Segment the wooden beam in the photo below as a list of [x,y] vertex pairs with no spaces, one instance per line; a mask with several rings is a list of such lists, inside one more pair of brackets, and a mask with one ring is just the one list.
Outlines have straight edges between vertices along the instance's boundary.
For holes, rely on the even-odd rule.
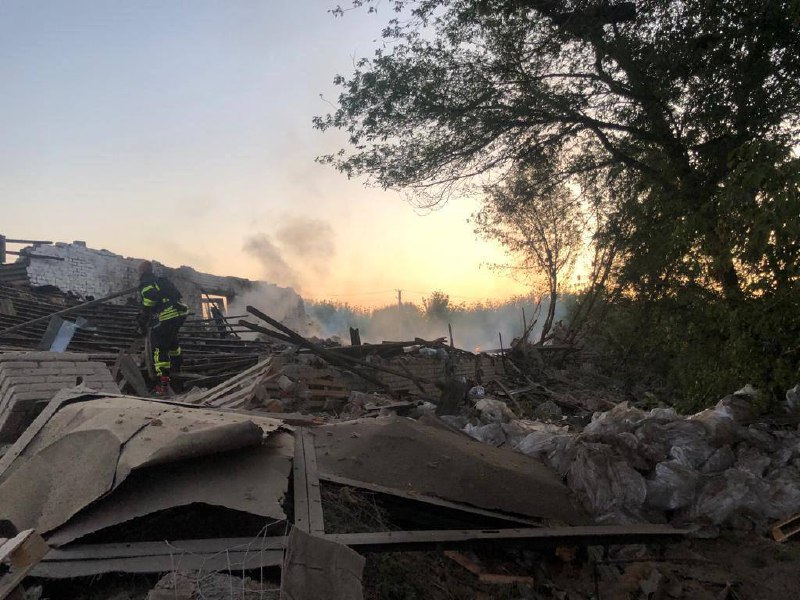
[[301,428],[299,431],[303,439],[304,451],[306,463],[306,467],[305,471],[306,477],[309,517],[309,532],[314,535],[324,535],[325,531],[319,478],[318,471],[314,434],[307,428]]
[[[609,544],[635,544],[651,542],[676,541],[690,533],[689,529],[675,529],[667,525],[638,524],[615,526],[580,526],[576,527],[463,530],[399,531],[370,533],[326,534],[323,538],[346,544],[358,550],[373,551],[402,551],[401,547],[414,543],[429,548],[439,545],[454,547],[468,547],[470,542],[493,541],[536,541],[544,543],[544,547],[551,548],[570,545],[601,546]],[[176,552],[207,553],[231,551],[248,551],[283,550],[286,546],[287,536],[200,539],[166,542],[132,542],[101,544],[79,544],[50,550],[42,562],[57,562],[148,556],[168,556]]]
[[305,440],[302,434],[302,428],[297,428],[294,433],[295,448],[294,446],[293,470],[294,526],[307,533],[310,533],[310,522],[308,488],[306,469],[305,447],[304,449]]
[[295,451],[293,465],[294,525],[303,531],[318,536],[324,535],[324,522],[315,448],[313,435],[307,428],[302,427],[295,429]]
[[351,368],[357,366],[372,369],[415,381],[435,385],[436,381],[426,378],[407,374],[400,371],[383,366],[370,363],[349,356],[345,354],[337,354],[320,347],[307,340],[295,332],[251,306],[247,306],[246,310],[284,332],[297,344],[307,348],[334,365],[338,363],[343,366]]
[[50,245],[54,242],[50,241],[32,240],[17,239],[13,239],[5,238],[6,243],[20,244],[39,245]]
[[675,541],[688,534],[691,530],[682,530],[662,525],[639,524],[619,526],[587,526],[552,528],[526,528],[483,530],[456,530],[400,531],[369,533],[327,534],[325,538],[351,547],[360,551],[409,551],[418,549],[467,547],[486,544],[523,542],[526,548],[549,548],[574,545],[580,546],[655,543],[665,541]]
[[261,550],[257,548],[251,551],[224,550],[215,552],[205,552],[189,553],[173,549],[171,553],[157,556],[140,556],[125,558],[107,558],[61,561],[42,561],[30,572],[32,576],[49,579],[70,579],[78,577],[88,577],[109,573],[161,573],[176,570],[189,570],[206,572],[217,571],[221,572],[254,570],[266,567],[281,567],[284,555],[284,550]]
[[[440,549],[471,548],[487,543],[494,544],[523,543],[527,548],[550,549],[562,546],[595,546],[669,542],[678,540],[690,532],[661,525],[642,524],[623,526],[586,526],[580,527],[477,530],[402,531],[356,534],[325,534],[321,538],[345,544],[360,552],[395,552],[416,549]],[[233,552],[264,556],[263,560],[278,564],[288,540],[286,536],[274,537],[261,537],[104,544],[77,545],[50,550],[33,573],[59,571],[61,577],[77,576],[86,569],[97,569],[96,562],[114,559],[113,570],[119,572],[137,572],[143,567],[139,563],[143,557],[160,557],[162,562],[159,571],[170,571],[170,556],[186,554],[210,556]]]
[[137,395],[144,397],[149,396],[149,391],[145,380],[139,367],[128,353],[122,353],[120,356],[119,368],[125,381],[132,387]]
[[772,526],[771,531],[773,538],[780,543],[786,542],[790,538],[800,532],[800,512],[798,514],[776,523]]
[[[331,352],[312,343],[290,329],[252,307],[248,306],[247,311],[256,316],[279,328],[287,334],[283,337],[277,337],[281,335],[263,327],[240,320],[239,324],[249,328],[254,331],[260,332],[284,340],[307,349],[333,365],[348,369],[363,379],[391,393],[391,391],[386,384],[356,368],[357,365],[351,364],[354,359],[346,360],[344,356]],[[369,367],[368,363],[363,363]]]

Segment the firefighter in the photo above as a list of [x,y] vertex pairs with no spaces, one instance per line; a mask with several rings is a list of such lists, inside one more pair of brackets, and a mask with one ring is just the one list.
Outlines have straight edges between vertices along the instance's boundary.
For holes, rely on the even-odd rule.
[[139,326],[142,331],[149,331],[155,373],[158,379],[155,389],[155,395],[165,395],[170,391],[170,371],[179,369],[182,362],[181,350],[178,339],[179,331],[189,312],[189,308],[181,302],[181,294],[170,280],[164,277],[156,277],[153,272],[153,264],[149,261],[143,261],[139,267],[140,280],[139,289],[141,300],[141,312],[139,316]]

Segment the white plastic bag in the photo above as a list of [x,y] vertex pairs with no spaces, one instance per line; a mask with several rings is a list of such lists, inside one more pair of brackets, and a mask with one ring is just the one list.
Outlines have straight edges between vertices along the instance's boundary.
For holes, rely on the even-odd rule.
[[763,516],[766,505],[765,498],[769,491],[767,484],[761,479],[743,471],[733,468],[707,478],[701,485],[697,496],[689,511],[690,518],[695,521],[705,519],[716,525],[720,525],[732,519],[736,512],[747,511],[752,515]]
[[662,510],[675,510],[689,505],[694,501],[698,482],[700,476],[695,470],[675,461],[666,461],[658,464],[651,478],[646,481],[647,488],[646,505]]
[[598,515],[613,512],[622,509],[638,510],[643,504],[647,494],[647,488],[644,478],[615,453],[611,447],[605,444],[581,442],[576,445],[572,462],[567,472],[567,484],[578,496],[586,508],[593,514]]
[[483,398],[476,403],[475,408],[480,412],[480,420],[486,424],[490,423],[509,422],[516,419],[516,415],[508,407],[505,403],[499,400],[491,398]]
[[474,439],[481,442],[495,447],[500,446],[506,443],[507,439],[505,431],[500,423],[493,423],[477,426],[472,425],[468,423],[464,429],[464,432]]
[[595,434],[614,434],[632,430],[634,426],[645,418],[646,414],[638,408],[631,407],[628,402],[622,402],[609,411],[594,413],[591,422],[584,428],[584,432]]

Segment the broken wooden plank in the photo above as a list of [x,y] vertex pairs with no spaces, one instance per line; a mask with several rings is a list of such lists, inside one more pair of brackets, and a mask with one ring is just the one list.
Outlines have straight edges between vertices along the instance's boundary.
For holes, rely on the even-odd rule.
[[[360,371],[354,370],[358,367],[372,369],[408,379],[415,379],[423,383],[434,385],[435,381],[430,379],[416,376],[410,376],[397,370],[364,361],[342,354],[337,354],[320,347],[304,338],[292,330],[252,306],[247,306],[245,310],[287,334],[295,343],[308,349],[332,364],[337,364],[352,369],[360,376],[367,379]],[[253,329],[259,331],[264,328]]]
[[302,428],[295,434],[303,436],[303,443],[306,466],[305,470],[307,490],[309,521],[309,532],[313,535],[324,535],[324,522],[316,453],[314,438],[314,434],[306,428]]
[[29,575],[50,579],[60,579],[91,576],[114,572],[131,573],[158,573],[177,570],[225,571],[230,570],[239,571],[269,567],[276,567],[282,564],[284,553],[283,549],[265,549],[257,547],[234,550],[220,547],[201,548],[186,550],[163,542],[164,551],[158,554],[126,557],[104,557],[99,555],[80,559],[58,560],[47,559],[41,562],[31,571]]
[[[331,352],[312,343],[293,331],[253,307],[248,306],[247,310],[257,317],[276,327],[280,327],[281,331],[285,331],[292,343],[307,349],[319,356],[331,364],[344,368],[351,371],[366,381],[387,390],[390,389],[384,383],[368,374],[362,372],[358,367],[363,365],[356,364],[351,361],[356,359],[344,360],[350,358]],[[263,327],[249,323],[245,321],[240,321],[239,324],[247,327],[253,331],[264,333],[271,336],[275,333]],[[375,368],[365,362],[362,364]],[[356,361],[357,364],[362,361]]]
[[534,585],[534,580],[532,576],[495,573],[488,573],[483,568],[461,552],[455,551],[444,551],[445,556],[449,558],[470,572],[478,577],[479,581],[490,584],[507,585],[513,584]]
[[478,576],[479,581],[490,584],[501,585],[506,585],[519,584],[532,586],[534,583],[534,578],[530,576],[516,575],[496,573],[480,573]]
[[513,392],[508,389],[502,382],[500,379],[494,380],[508,398],[511,403],[512,403],[517,415],[521,417],[523,413],[521,407],[517,401],[514,397]]
[[271,367],[271,358],[267,358],[252,367],[225,381],[210,390],[202,396],[194,400],[202,404],[210,404],[215,400],[222,397],[231,392],[244,385],[252,384],[254,378]]
[[[326,534],[319,537],[347,545],[361,552],[393,552],[415,549],[469,548],[486,543],[490,544],[522,542],[527,548],[554,548],[567,545],[594,546],[676,541],[690,532],[661,525],[642,524],[623,526],[584,526],[580,527],[477,530],[401,531],[358,534]],[[84,569],[105,569],[101,571],[135,572],[142,566],[123,560],[156,557],[161,561],[159,571],[170,571],[170,557],[187,554],[211,556],[234,552],[260,556],[260,560],[274,560],[279,565],[288,538],[284,536],[237,538],[105,544],[86,544],[50,550],[32,574],[62,573],[62,577],[76,576]],[[98,565],[96,561],[113,561],[108,563]]]
[[119,368],[125,380],[134,390],[137,395],[143,397],[147,397],[149,393],[146,382],[138,366],[130,355],[126,353],[121,353],[119,361]]
[[316,452],[313,434],[305,428],[300,427],[295,432],[295,452],[293,464],[294,514],[295,526],[303,531],[316,535],[324,535],[324,524],[319,480],[317,467]]
[[303,428],[298,428],[294,433],[295,445],[293,463],[293,484],[294,506],[294,526],[308,533],[310,530],[310,523],[308,489],[306,469],[305,444],[305,438],[302,434]]
[[551,528],[523,528],[515,529],[401,531],[369,533],[327,534],[325,538],[365,551],[409,551],[418,549],[467,547],[485,544],[521,542],[528,548],[551,548],[568,545],[584,546],[653,543],[678,540],[691,532],[662,525],[639,524],[619,526],[586,526]]
[[239,325],[251,331],[261,333],[279,341],[296,345],[298,344],[294,339],[284,334],[264,328],[245,320],[241,319],[238,322]]
[[782,543],[786,542],[787,540],[800,532],[800,512],[798,514],[776,523],[772,526],[771,531],[773,537],[777,542]]
[[6,598],[14,592],[23,580],[47,553],[49,548],[41,536],[32,529],[28,529],[0,545],[0,562],[9,562],[12,569],[0,578],[0,600]]
[[462,553],[454,550],[447,550],[443,552],[446,557],[452,560],[474,575],[479,575],[482,571],[481,567]]

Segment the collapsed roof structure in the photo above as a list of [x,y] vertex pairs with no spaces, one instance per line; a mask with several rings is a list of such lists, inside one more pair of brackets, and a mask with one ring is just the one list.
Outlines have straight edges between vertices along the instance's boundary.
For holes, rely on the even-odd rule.
[[[587,516],[572,504],[567,487],[539,461],[508,450],[487,447],[459,433],[397,416],[317,426],[309,419],[306,427],[291,426],[274,418],[178,403],[77,391],[60,393],[0,461],[0,513],[19,527],[39,531],[52,549],[30,573],[43,578],[71,578],[111,572],[164,572],[169,555],[169,569],[199,569],[223,564],[236,571],[284,565],[284,550],[292,549],[291,525],[324,542],[372,551],[433,547],[458,548],[489,542],[525,543],[536,548],[575,544],[633,543],[677,538],[683,532],[662,526],[589,526]],[[320,481],[381,492],[403,504],[405,518],[416,522],[420,530],[365,533],[327,533],[320,491]],[[462,528],[430,529],[430,520],[448,522],[448,518]],[[397,468],[386,470],[387,455]],[[467,524],[492,526],[479,530]],[[292,489],[293,503],[285,504]]]
[[[620,574],[586,548],[674,542],[690,533],[686,507],[705,502],[729,469],[753,467],[748,448],[758,441],[788,470],[800,459],[800,440],[790,433],[770,437],[752,425],[744,396],[732,396],[711,413],[686,419],[661,408],[651,414],[604,400],[606,412],[595,412],[573,395],[557,393],[531,378],[507,355],[469,353],[439,340],[417,339],[345,346],[305,337],[290,325],[300,312],[272,316],[253,306],[239,305],[239,314],[220,321],[202,314],[205,292],[221,293],[204,278],[181,342],[186,353],[181,392],[168,399],[149,398],[147,353],[133,326],[135,309],[120,297],[107,302],[89,296],[112,295],[132,282],[123,277],[119,287],[92,288],[40,278],[54,258],[95,257],[99,264],[123,263],[126,274],[136,262],[82,246],[36,243],[15,264],[0,266],[0,517],[11,529],[0,532],[0,565],[8,558],[12,566],[5,576],[0,568],[0,600],[27,576],[55,595],[58,587],[114,573],[171,574],[155,583],[148,598],[209,598],[208,589],[241,587],[241,598],[362,598],[365,555],[423,550],[440,552],[484,583],[508,585],[535,585],[529,568],[487,571],[472,552],[497,550],[593,560],[611,582]],[[791,494],[792,472],[784,471],[766,491],[783,515],[800,500]],[[224,304],[247,296],[247,287],[240,282]],[[795,526],[788,520],[779,532],[789,539]],[[732,520],[738,504],[715,524]]]

